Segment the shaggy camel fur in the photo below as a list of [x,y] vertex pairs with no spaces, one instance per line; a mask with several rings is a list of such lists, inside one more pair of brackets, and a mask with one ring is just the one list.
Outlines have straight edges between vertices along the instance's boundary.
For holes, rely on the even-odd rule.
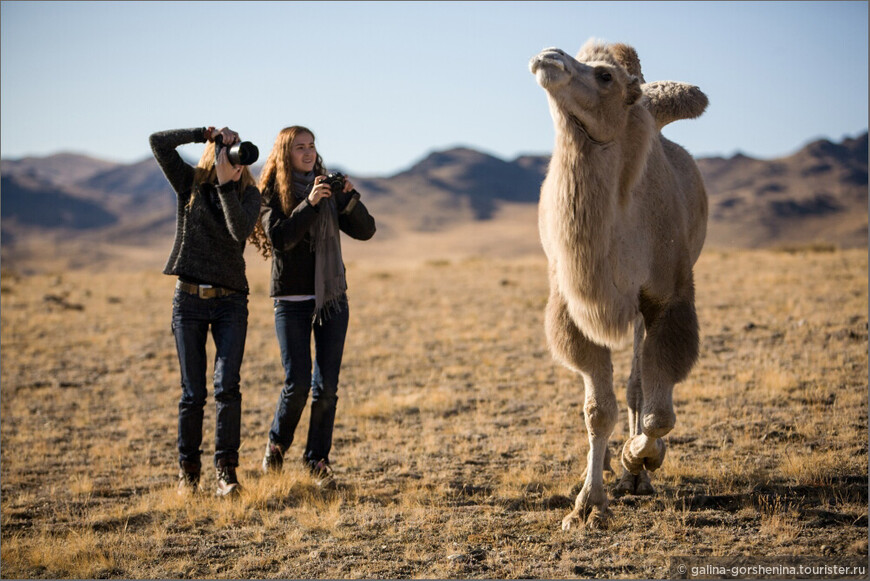
[[702,177],[692,157],[681,147],[661,136],[660,128],[673,120],[696,117],[706,109],[707,98],[697,87],[675,82],[644,83],[635,49],[623,44],[605,44],[591,39],[574,58],[557,49],[546,49],[530,61],[530,70],[547,93],[557,140],[540,196],[539,226],[542,245],[548,259],[550,292],[544,328],[553,357],[582,376],[585,386],[584,414],[590,445],[585,479],[574,508],[561,525],[568,530],[576,518],[591,526],[604,525],[611,514],[602,475],[606,465],[609,470],[608,440],[616,423],[618,410],[613,388],[611,350],[624,345],[634,325],[634,355],[628,387],[629,436],[620,455],[624,470],[615,493],[653,494],[647,472],[659,468],[667,449],[663,438],[675,425],[672,397],[674,385],[687,377],[699,354],[699,335],[694,303],[693,266],[701,251],[706,234],[707,199]]

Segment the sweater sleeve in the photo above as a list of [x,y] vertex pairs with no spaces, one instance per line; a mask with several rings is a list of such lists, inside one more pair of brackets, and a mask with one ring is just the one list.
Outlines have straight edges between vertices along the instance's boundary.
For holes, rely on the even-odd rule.
[[301,201],[288,216],[283,212],[277,195],[266,194],[267,201],[261,218],[266,235],[274,249],[280,252],[288,251],[301,242],[318,215],[318,209],[310,204],[307,199]]
[[375,221],[361,201],[357,198],[356,203],[348,213],[339,212],[339,226],[341,230],[353,238],[359,240],[368,240],[372,238],[376,231]]
[[238,182],[231,181],[221,186],[217,186],[217,191],[221,206],[228,229],[232,237],[238,242],[243,242],[252,233],[258,219],[260,211],[261,197],[257,188],[252,185],[245,188],[242,196],[238,196]]
[[194,169],[182,159],[176,148],[186,143],[202,143],[206,141],[204,134],[204,128],[171,130],[153,133],[149,139],[152,152],[167,179],[177,195],[182,196],[190,194],[194,173]]

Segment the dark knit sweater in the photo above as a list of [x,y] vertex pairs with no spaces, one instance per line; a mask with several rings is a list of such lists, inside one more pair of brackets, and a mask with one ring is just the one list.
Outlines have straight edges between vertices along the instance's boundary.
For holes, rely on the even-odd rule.
[[168,275],[175,275],[189,282],[212,285],[242,292],[249,291],[245,271],[244,251],[246,240],[253,230],[259,215],[261,199],[258,189],[252,185],[239,193],[238,182],[231,181],[221,186],[214,184],[202,184],[197,191],[194,203],[190,205],[194,175],[194,168],[185,162],[175,149],[182,144],[206,142],[203,128],[164,131],[152,134],[149,139],[153,154],[177,196],[176,236],[172,250],[163,272]]
[[[282,210],[279,196],[267,187],[263,193],[264,206],[261,220],[266,234],[273,248],[272,271],[270,290],[270,296],[315,295],[315,255],[311,242],[310,230],[318,215],[320,204],[313,206],[308,202],[307,198],[300,201],[288,217]],[[344,212],[353,193],[342,193],[336,195],[337,209],[339,213],[339,229],[353,238],[360,240],[368,240],[375,234],[376,228],[374,220],[362,202],[357,202],[350,212]]]

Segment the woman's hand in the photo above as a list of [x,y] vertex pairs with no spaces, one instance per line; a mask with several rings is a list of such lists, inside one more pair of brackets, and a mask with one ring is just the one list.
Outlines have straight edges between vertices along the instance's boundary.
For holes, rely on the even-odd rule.
[[218,155],[215,166],[219,185],[223,185],[230,181],[239,181],[243,168],[242,166],[235,166],[228,160],[227,148],[240,141],[238,133],[226,127],[218,130],[213,127],[208,127],[206,131],[211,133],[207,140],[213,143],[219,134],[222,138],[222,143],[223,147]]
[[331,187],[323,182],[327,176],[315,176],[314,186],[308,196],[308,200],[311,205],[315,206],[324,198],[328,198],[332,196],[332,192]]
[[218,130],[213,127],[209,127],[211,134],[208,140],[212,143],[218,135],[222,135],[222,142],[224,146],[230,146],[240,141],[238,133],[231,130],[227,127]]
[[353,185],[347,177],[345,177],[343,192],[345,193],[349,193],[355,189]]
[[223,185],[230,181],[237,181],[240,179],[244,166],[235,166],[229,161],[226,147],[223,147],[218,155],[215,167],[219,185]]

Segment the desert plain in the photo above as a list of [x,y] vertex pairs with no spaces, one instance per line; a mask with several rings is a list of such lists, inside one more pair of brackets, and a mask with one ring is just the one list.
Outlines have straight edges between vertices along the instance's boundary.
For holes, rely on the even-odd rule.
[[[2,276],[2,386],[0,434],[2,441],[2,578],[674,578],[677,560],[752,563],[768,558],[866,566],[868,546],[868,251],[812,246],[773,250],[706,249],[694,269],[702,351],[692,374],[674,390],[677,421],[664,465],[652,476],[657,495],[614,498],[608,528],[560,530],[580,485],[587,449],[582,380],[551,360],[543,333],[543,314],[548,294],[545,259],[540,251],[462,253],[463,239],[454,239],[441,254],[436,243],[417,240],[398,259],[355,242],[346,244],[351,319],[342,372],[332,459],[339,488],[320,492],[299,464],[308,422],[304,415],[281,475],[262,475],[260,464],[282,376],[268,287],[268,264],[249,252],[250,316],[242,378],[243,412],[239,499],[215,499],[213,470],[204,471],[202,494],[190,500],[176,495],[176,427],[180,377],[170,321],[173,278],[160,274],[168,247],[149,255],[82,268],[26,273],[4,265]],[[610,443],[615,459],[627,435],[625,395],[631,347],[614,352],[614,377],[621,417]],[[202,460],[208,469],[213,448],[214,402],[208,399]]]

